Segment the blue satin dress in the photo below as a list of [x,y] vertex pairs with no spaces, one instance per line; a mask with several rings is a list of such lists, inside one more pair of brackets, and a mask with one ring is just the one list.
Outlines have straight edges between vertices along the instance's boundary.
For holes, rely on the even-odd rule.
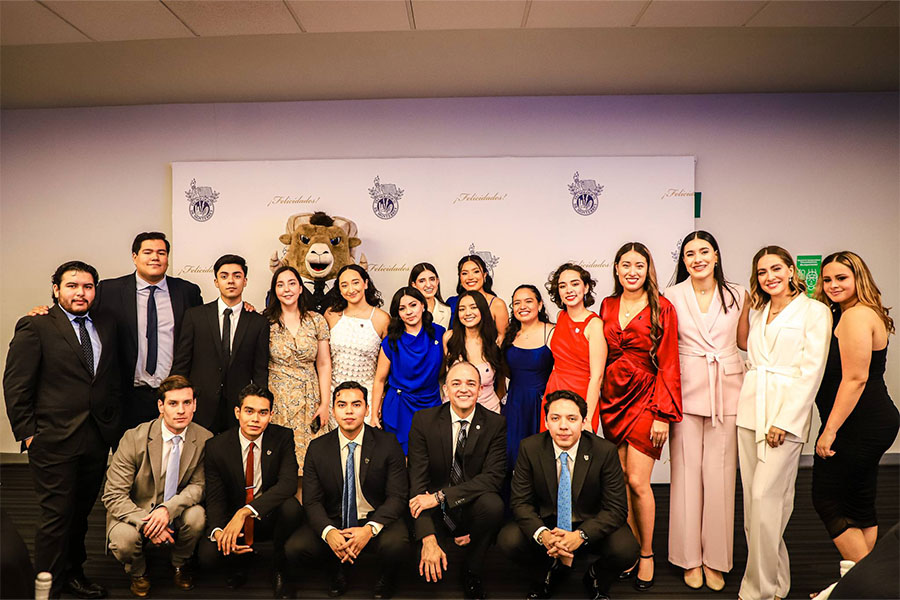
[[552,353],[547,345],[532,349],[526,349],[510,346],[504,354],[509,371],[509,387],[502,413],[507,418],[507,454],[509,471],[513,469],[516,461],[520,442],[525,438],[538,433],[542,411],[541,403],[554,362]]

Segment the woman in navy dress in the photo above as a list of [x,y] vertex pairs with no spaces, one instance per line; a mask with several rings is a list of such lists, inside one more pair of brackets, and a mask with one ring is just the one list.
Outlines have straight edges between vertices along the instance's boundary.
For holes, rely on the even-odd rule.
[[[473,254],[462,257],[458,263],[458,282],[456,288],[457,294],[461,294],[465,291],[478,291],[484,296],[498,330],[498,343],[503,339],[508,322],[509,316],[506,306],[494,293],[492,288],[493,282],[492,278],[483,259],[477,255]],[[448,298],[447,303],[451,310],[451,328],[455,320],[457,312],[458,296]]]
[[549,320],[538,288],[528,283],[516,287],[511,303],[512,315],[501,348],[505,358],[510,381],[503,413],[507,420],[507,453],[509,470],[513,470],[521,440],[539,432],[541,408],[541,402],[553,365],[553,356],[547,343],[554,326]]
[[441,401],[439,387],[439,374],[443,358],[442,337],[445,329],[432,323],[432,314],[426,310],[426,300],[418,289],[411,287],[403,287],[394,294],[390,308],[391,319],[387,336],[382,342],[376,369],[372,395],[371,425],[394,433],[406,454],[410,427],[414,413],[421,409],[439,405]]

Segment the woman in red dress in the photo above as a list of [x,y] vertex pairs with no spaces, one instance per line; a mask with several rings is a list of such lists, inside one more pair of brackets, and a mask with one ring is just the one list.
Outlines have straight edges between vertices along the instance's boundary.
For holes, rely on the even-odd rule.
[[681,421],[682,415],[676,314],[673,305],[659,294],[654,265],[648,249],[640,242],[630,242],[621,247],[614,258],[614,294],[603,301],[600,310],[608,352],[600,402],[600,411],[604,436],[616,444],[627,483],[629,509],[628,522],[641,546],[641,556],[636,566],[623,574],[623,579],[636,574],[635,587],[642,591],[649,589],[654,583],[654,568],[652,542],[655,518],[655,501],[650,483],[653,467],[668,436],[669,423]]
[[[573,391],[585,399],[590,417],[590,430],[596,433],[599,422],[598,408],[601,381],[607,350],[603,332],[603,323],[597,314],[587,308],[595,302],[593,292],[596,282],[584,268],[567,262],[555,270],[546,285],[552,301],[561,309],[556,327],[550,334],[548,343],[554,358],[554,364],[544,395],[563,389]],[[546,430],[545,420],[541,419],[541,432]]]

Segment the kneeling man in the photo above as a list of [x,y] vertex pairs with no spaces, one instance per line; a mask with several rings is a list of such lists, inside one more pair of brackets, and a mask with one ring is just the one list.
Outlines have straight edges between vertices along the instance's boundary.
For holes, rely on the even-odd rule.
[[145,540],[155,545],[170,547],[175,586],[186,591],[193,588],[192,577],[184,568],[204,530],[205,512],[200,504],[204,490],[203,456],[206,442],[213,435],[199,424],[191,424],[195,409],[195,395],[190,382],[182,376],[168,376],[159,386],[157,404],[161,417],[128,430],[121,439],[108,470],[103,502],[107,509],[107,537],[109,548],[131,576],[131,593],[140,598],[146,597],[151,590],[143,550]]
[[529,598],[550,598],[557,582],[569,573],[575,553],[586,552],[600,556],[587,570],[583,579],[588,597],[596,600],[607,599],[610,586],[620,572],[634,565],[640,549],[626,523],[627,509],[626,487],[616,448],[612,443],[582,429],[587,415],[587,405],[583,398],[571,391],[561,390],[547,394],[544,406],[547,431],[522,440],[512,479],[510,504],[516,521],[506,525],[498,537],[498,544],[511,560],[525,565],[530,571],[539,573],[541,578],[533,583]]
[[308,566],[311,560],[328,559],[331,581],[328,596],[337,597],[347,590],[341,564],[354,562],[366,548],[374,547],[381,566],[381,576],[374,589],[374,598],[389,598],[393,593],[396,571],[405,562],[409,541],[408,528],[404,519],[407,503],[408,486],[405,457],[395,435],[364,425],[368,406],[366,389],[354,380],[337,385],[333,393],[333,412],[339,428],[310,442],[306,455],[302,483],[304,506],[309,521],[289,539],[286,545],[286,553],[291,564],[298,569]]

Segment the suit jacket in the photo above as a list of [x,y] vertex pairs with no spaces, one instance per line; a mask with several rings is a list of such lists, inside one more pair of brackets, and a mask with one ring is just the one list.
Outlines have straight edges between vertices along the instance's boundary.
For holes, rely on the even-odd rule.
[[159,505],[165,506],[171,519],[179,517],[184,510],[201,502],[205,485],[203,464],[204,446],[213,434],[194,422],[187,427],[181,450],[179,468],[178,491],[169,501],[163,502],[165,479],[162,474],[162,453],[163,449],[162,420],[158,418],[128,430],[123,436],[108,468],[106,482],[102,500],[107,510],[106,530],[108,535],[112,526],[119,522],[128,523],[140,530],[144,518]]
[[[235,427],[213,437],[206,445],[204,458],[206,489],[207,529],[224,528],[237,510],[246,505],[245,486],[245,473],[238,431]],[[295,453],[293,430],[270,423],[265,430],[260,451],[262,478],[261,490],[250,504],[262,519],[285,501],[296,494],[298,483],[298,466]]]
[[[121,277],[101,281],[97,287],[97,293],[93,310],[103,312],[112,316],[116,322],[118,330],[118,343],[123,389],[127,389],[133,385],[138,353],[138,330],[136,287],[136,274],[132,273]],[[200,288],[195,284],[180,278],[167,276],[166,280],[175,323],[173,341],[177,344],[185,311],[189,308],[203,304]]]
[[[468,431],[464,459],[464,481],[456,486],[450,486],[450,473],[452,461],[452,436],[451,409],[449,401],[440,406],[419,410],[413,417],[409,438],[408,462],[411,497],[428,492],[444,491],[447,507],[454,508],[474,500],[486,492],[499,493],[506,473],[506,423],[505,418],[476,404]],[[437,522],[443,521],[440,506],[423,512],[415,520],[416,540],[435,533]]]
[[251,381],[262,387],[268,387],[269,325],[267,319],[258,313],[242,310],[233,339],[230,359],[226,363],[223,358],[216,300],[206,304],[188,309],[185,314],[173,362],[172,373],[186,376],[193,383],[198,400],[194,421],[213,431],[223,430],[233,423],[232,408],[236,406],[240,390]]
[[[626,523],[627,515],[626,485],[615,445],[589,432],[582,432],[576,452],[570,452],[575,465],[571,474],[573,506],[572,519],[586,535],[589,541],[605,538]],[[556,461],[551,437],[548,431],[528,437],[522,441],[512,478],[510,503],[513,514],[524,535],[529,538],[548,522],[553,528],[556,522],[558,485]]]
[[21,318],[18,322],[8,351],[3,383],[7,412],[15,438],[21,442],[33,435],[32,450],[37,450],[36,444],[62,454],[79,453],[84,447],[90,427],[96,426],[105,442],[112,445],[118,438],[120,407],[120,381],[115,322],[101,313],[90,315],[101,342],[101,352],[93,377],[83,356],[79,339],[67,316],[57,304],[53,305],[47,315]]
[[[366,425],[360,453],[360,463],[358,476],[362,493],[374,509],[368,514],[367,519],[386,526],[403,516],[408,508],[408,487],[406,461],[402,449],[394,435]],[[329,525],[340,529],[342,513],[343,471],[341,461],[340,440],[337,429],[310,442],[304,462],[304,474],[302,482],[304,506],[313,530],[319,534]]]

